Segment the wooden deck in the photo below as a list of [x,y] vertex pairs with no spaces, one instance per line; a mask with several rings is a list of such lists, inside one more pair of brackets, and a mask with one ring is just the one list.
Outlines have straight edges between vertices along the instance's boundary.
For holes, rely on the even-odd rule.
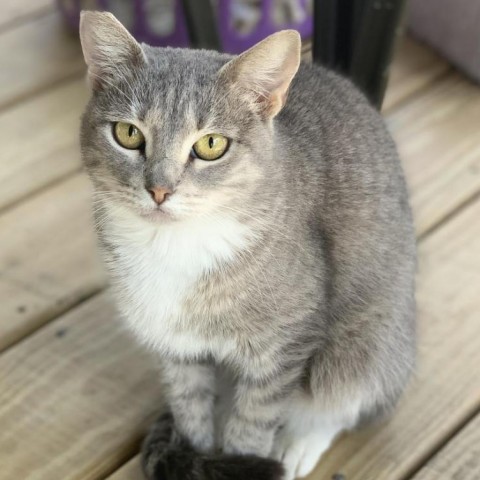
[[[78,118],[87,96],[83,78],[84,67],[77,40],[63,31],[57,14],[48,0],[5,0],[0,13],[0,131],[3,140],[0,167],[0,480],[141,480],[137,452],[144,430],[161,404],[162,395],[155,363],[121,327],[105,289],[106,281],[96,253],[91,223],[88,182],[81,170],[78,149]],[[347,480],[455,479],[472,480],[480,477],[480,89],[424,47],[407,38],[398,49],[384,111],[387,121],[400,147],[411,190],[419,243],[420,261],[418,278],[419,368],[395,416],[388,422],[371,429],[342,436],[308,479],[328,480],[338,472]]]

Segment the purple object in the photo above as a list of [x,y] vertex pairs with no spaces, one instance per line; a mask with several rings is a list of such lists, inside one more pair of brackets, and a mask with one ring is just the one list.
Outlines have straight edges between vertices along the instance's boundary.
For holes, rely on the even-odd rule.
[[[277,25],[273,22],[274,0],[262,0],[261,5],[261,13],[259,22],[252,31],[246,34],[242,34],[236,30],[233,24],[233,15],[232,13],[234,0],[220,0],[218,9],[219,27],[219,32],[223,49],[225,52],[234,53],[240,53],[249,48],[269,35],[279,30],[288,29],[295,29],[301,34],[302,38],[311,36],[313,31],[313,18],[309,15],[305,14],[305,20],[299,23],[288,23]],[[300,0],[300,5],[304,12],[307,12],[307,0]]]
[[[163,35],[153,32],[147,22],[147,14],[144,0],[130,0],[132,6],[133,20],[128,29],[137,40],[155,46],[166,46],[187,47],[189,44],[188,34],[184,18],[181,2],[175,1],[174,20],[174,27],[172,33]],[[78,30],[80,12],[84,7],[81,0],[57,0],[60,9],[69,26],[74,29]],[[109,4],[109,0],[96,0],[96,9],[103,11],[112,11]],[[91,8],[93,2],[89,1],[87,5]]]
[[[241,33],[234,27],[233,16],[234,0],[218,0],[218,29],[223,52],[239,53],[249,48],[262,39],[275,32],[282,29],[297,29],[303,38],[313,35],[313,21],[311,15],[307,14],[307,0],[299,0],[299,5],[305,14],[303,20],[298,23],[291,22],[280,25],[275,24],[273,17],[275,0],[261,0],[259,21],[249,33]],[[131,6],[131,19],[128,29],[137,40],[156,46],[168,46],[185,47],[189,45],[188,33],[180,0],[175,0],[173,16],[173,28],[171,33],[161,34],[153,31],[147,20],[149,14],[146,10],[145,0],[130,0],[124,4]],[[113,0],[99,0],[86,2],[81,0],[57,0],[58,5],[69,26],[74,29],[78,29],[80,11],[84,8],[112,11]],[[114,3],[118,7],[118,0]]]

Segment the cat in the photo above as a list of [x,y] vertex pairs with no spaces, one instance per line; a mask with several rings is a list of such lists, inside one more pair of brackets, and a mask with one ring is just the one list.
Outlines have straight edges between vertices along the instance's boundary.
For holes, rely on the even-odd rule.
[[380,115],[348,80],[317,65],[300,64],[300,36],[293,30],[275,33],[237,57],[211,51],[152,47],[138,43],[110,13],[83,12],[80,33],[92,95],[81,122],[82,159],[93,184],[94,210],[99,241],[120,313],[136,336],[160,356],[169,410],[154,425],[143,446],[143,466],[148,478],[287,480],[308,475],[339,433],[390,413],[404,389],[415,362],[415,303],[414,296],[415,242],[406,184],[396,149]]

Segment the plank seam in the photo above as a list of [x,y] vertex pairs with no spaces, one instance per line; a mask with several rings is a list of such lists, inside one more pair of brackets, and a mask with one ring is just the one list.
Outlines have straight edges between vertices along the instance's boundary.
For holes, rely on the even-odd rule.
[[428,237],[429,237],[446,224],[453,218],[461,213],[472,205],[476,203],[480,198],[480,190],[478,190],[471,195],[471,196],[467,198],[451,211],[444,214],[439,220],[426,230],[417,236],[417,244],[424,241]]
[[447,69],[441,72],[431,79],[425,84],[413,91],[408,95],[392,105],[383,111],[382,110],[382,115],[386,118],[390,117],[417,100],[424,95],[426,91],[432,88],[435,84],[439,83],[449,76],[453,73],[457,73],[456,69],[450,65],[449,65]]
[[49,296],[39,290],[34,286],[10,276],[8,270],[5,272],[0,272],[0,279],[4,281],[8,284],[18,287],[27,292],[37,296],[38,297],[45,300],[52,300],[51,296]]
[[35,335],[40,332],[54,321],[76,309],[86,302],[105,291],[109,287],[104,286],[102,287],[95,287],[81,295],[76,299],[70,303],[66,303],[63,307],[58,307],[54,315],[50,318],[47,317],[46,321],[40,325],[34,326],[28,333],[14,341],[0,350],[0,356],[15,347],[26,341],[33,335]]
[[21,197],[15,200],[8,202],[0,207],[0,215],[4,214],[10,210],[20,206],[25,203],[27,203],[36,197],[40,195],[49,189],[67,181],[71,178],[83,171],[82,170],[82,167],[77,167],[72,170],[38,187],[31,190],[26,197]]
[[139,444],[142,442],[143,436],[142,434],[134,443],[135,446],[132,445],[131,452],[127,456],[126,454],[124,459],[119,461],[116,466],[112,466],[110,469],[105,471],[102,475],[97,477],[95,480],[108,480],[111,476],[115,474],[128,463],[136,457],[140,452],[140,448]]
[[425,454],[423,458],[404,475],[401,480],[413,480],[416,475],[440,452],[475,418],[480,412],[480,406],[465,415],[453,429],[443,437],[438,440],[440,440],[437,444],[433,444],[431,451]]

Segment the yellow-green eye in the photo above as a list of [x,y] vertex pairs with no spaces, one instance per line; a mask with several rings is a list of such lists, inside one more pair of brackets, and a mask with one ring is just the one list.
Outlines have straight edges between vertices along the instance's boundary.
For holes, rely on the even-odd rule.
[[145,141],[144,135],[142,133],[136,126],[130,123],[121,122],[117,122],[114,126],[114,135],[117,142],[123,147],[129,149],[140,149],[144,145]]
[[222,157],[227,150],[229,145],[229,140],[225,137],[219,134],[207,134],[198,140],[193,146],[193,151],[196,157],[200,158],[200,159],[209,161],[216,160]]

